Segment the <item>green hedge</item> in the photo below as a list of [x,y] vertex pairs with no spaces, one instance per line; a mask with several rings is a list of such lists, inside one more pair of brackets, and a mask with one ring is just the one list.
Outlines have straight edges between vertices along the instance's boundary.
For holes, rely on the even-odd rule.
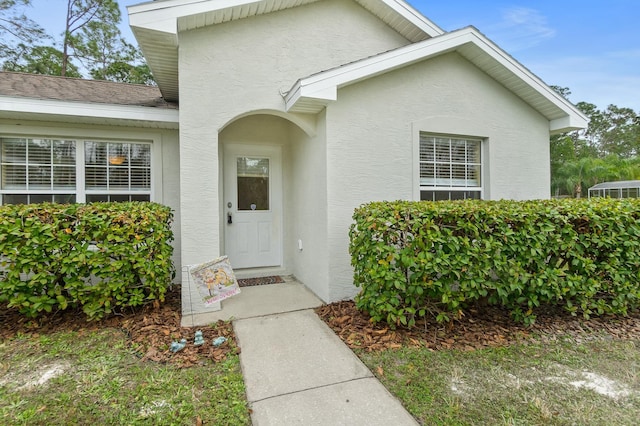
[[534,322],[536,308],[544,304],[560,304],[573,314],[624,314],[640,305],[640,199],[615,200],[599,199],[594,200],[499,201],[431,202],[378,202],[364,205],[356,209],[350,233],[350,251],[355,272],[353,282],[362,289],[356,300],[358,308],[367,311],[375,322],[384,320],[391,324],[413,325],[417,318],[433,314],[442,322],[464,314],[465,309],[477,302],[503,305],[509,309],[517,321]]
[[171,261],[173,236],[170,226],[173,217],[170,208],[158,204],[133,202],[61,205],[57,204],[13,205],[0,207],[0,303],[5,303],[32,317],[39,313],[71,307],[81,307],[89,319],[97,319],[128,306],[138,306],[153,300],[163,301],[165,293],[176,273]]

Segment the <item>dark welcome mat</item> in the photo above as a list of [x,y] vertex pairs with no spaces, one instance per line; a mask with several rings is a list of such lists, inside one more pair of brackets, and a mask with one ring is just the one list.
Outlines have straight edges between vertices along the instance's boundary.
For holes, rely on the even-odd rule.
[[279,276],[269,276],[267,277],[252,278],[240,279],[237,280],[240,287],[245,287],[263,285],[273,284],[286,282]]

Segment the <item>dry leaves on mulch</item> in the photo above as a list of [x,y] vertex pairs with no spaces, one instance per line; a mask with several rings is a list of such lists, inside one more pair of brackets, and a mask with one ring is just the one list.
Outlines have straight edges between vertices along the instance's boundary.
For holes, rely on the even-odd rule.
[[435,350],[449,349],[474,350],[486,347],[503,346],[518,342],[526,342],[533,339],[545,341],[557,340],[569,336],[579,342],[591,338],[596,335],[612,338],[625,338],[640,339],[640,313],[635,313],[627,317],[615,317],[611,316],[595,317],[588,320],[581,317],[575,317],[560,309],[546,309],[539,313],[535,324],[529,328],[514,322],[507,311],[498,307],[486,306],[476,309],[470,309],[461,319],[445,324],[439,324],[433,319],[419,320],[413,329],[399,327],[393,330],[383,323],[373,324],[370,320],[370,316],[357,310],[353,301],[344,301],[323,306],[316,309],[317,313],[349,347],[373,351],[399,348],[403,346],[417,346]]
[[[42,316],[35,319],[29,319],[19,314],[16,310],[0,307],[0,339],[12,338],[17,334],[28,334],[32,335],[45,334],[61,331],[93,331],[106,328],[121,329],[128,337],[129,345],[142,360],[173,364],[182,367],[204,364],[208,360],[216,362],[224,360],[230,354],[239,353],[231,324],[220,321],[212,326],[180,327],[180,286],[174,286],[167,292],[165,303],[146,306],[134,311],[99,321],[87,322],[83,312],[70,310]],[[175,354],[168,349],[173,341],[178,341],[184,337],[188,343],[184,349]],[[205,341],[204,345],[197,347],[193,345],[194,334],[197,329],[202,330]],[[217,348],[212,346],[212,341],[221,335],[228,340]]]
[[[492,346],[503,346],[517,342],[526,342],[533,339],[546,341],[561,339],[568,335],[579,342],[597,335],[613,338],[625,338],[640,339],[640,313],[635,313],[627,317],[597,317],[587,320],[581,317],[575,317],[559,309],[548,309],[539,313],[535,324],[531,328],[514,323],[507,312],[497,307],[486,306],[468,310],[462,318],[446,324],[439,324],[433,319],[420,320],[412,330],[400,327],[394,330],[383,324],[372,324],[368,315],[356,309],[353,301],[344,301],[323,306],[316,309],[316,313],[333,329],[335,333],[353,349],[359,348],[369,351],[399,348],[403,346],[419,346],[434,350],[452,349],[471,350]],[[29,320],[14,310],[0,307],[0,339],[11,338],[20,333],[32,335],[45,334],[61,331],[91,331],[106,328],[121,329],[128,337],[129,345],[142,360],[173,364],[182,367],[200,365],[208,361],[222,361],[230,354],[236,354],[240,352],[230,323],[220,322],[211,326],[180,327],[180,286],[174,286],[168,293],[163,304],[149,305],[132,312],[114,316],[102,321],[87,322],[82,311],[64,311]],[[185,338],[189,344],[181,351],[173,354],[169,349],[171,342]],[[205,344],[199,347],[192,345],[196,329],[202,330]],[[212,346],[212,341],[220,335],[228,339],[218,349]]]

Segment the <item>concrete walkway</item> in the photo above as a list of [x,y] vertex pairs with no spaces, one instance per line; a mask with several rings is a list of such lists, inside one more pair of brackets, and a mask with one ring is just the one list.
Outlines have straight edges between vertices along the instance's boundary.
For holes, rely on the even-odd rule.
[[[255,316],[247,309],[240,317],[237,310],[233,324],[241,351],[240,359],[254,426],[277,425],[392,425],[396,426],[417,424],[396,399],[380,383],[355,355],[310,308],[289,312],[281,312]],[[284,287],[263,286],[260,291],[274,290],[282,292]]]

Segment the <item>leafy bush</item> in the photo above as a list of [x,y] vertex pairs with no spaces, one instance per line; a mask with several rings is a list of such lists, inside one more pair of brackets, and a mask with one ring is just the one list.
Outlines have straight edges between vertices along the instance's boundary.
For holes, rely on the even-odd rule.
[[107,203],[63,205],[55,204],[13,205],[0,207],[0,303],[5,303],[32,317],[41,312],[80,306],[89,319],[98,319],[123,307],[138,306],[153,300],[163,301],[166,290],[175,274],[171,260],[173,235],[170,226],[173,217],[170,208],[158,204],[132,202],[128,203]]
[[535,319],[535,309],[544,304],[560,304],[573,314],[624,314],[640,305],[640,199],[598,200],[497,201],[433,202],[379,202],[367,204],[356,209],[350,233],[350,246],[355,284],[363,288],[355,300],[358,308],[367,311],[375,322],[384,320],[391,324],[414,325],[416,319],[432,313],[442,322],[463,314],[465,309],[478,301],[502,305],[509,309],[516,320],[532,323]]

